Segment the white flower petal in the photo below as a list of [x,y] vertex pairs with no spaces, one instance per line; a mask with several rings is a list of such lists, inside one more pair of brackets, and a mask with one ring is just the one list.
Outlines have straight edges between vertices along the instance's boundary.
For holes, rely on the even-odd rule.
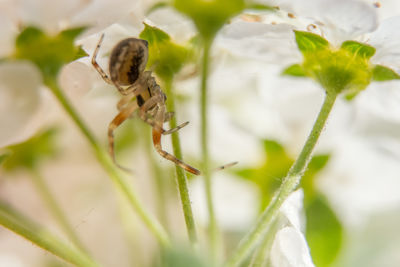
[[24,263],[20,258],[15,255],[11,254],[0,254],[0,266],[7,267],[24,267],[29,265],[24,264]]
[[282,2],[282,7],[292,11],[296,15],[306,17],[310,17],[315,20],[315,24],[322,30],[324,36],[332,42],[338,44],[346,40],[353,39],[362,34],[370,32],[376,29],[378,21],[376,9],[373,6],[363,2],[351,0],[310,0],[306,1],[292,0],[286,0]]
[[191,20],[190,20],[185,16],[177,11],[171,8],[163,8],[153,12],[147,17],[150,25],[154,25],[159,28],[166,32],[170,35],[172,39],[178,43],[186,42],[192,37],[196,34],[196,30]]
[[304,223],[305,217],[304,219],[303,208],[303,200],[304,194],[302,189],[299,189],[294,192],[287,198],[283,204],[280,209],[280,213],[286,217],[292,226],[298,230],[303,230]]
[[400,34],[399,30],[400,24],[400,16],[396,16],[382,21],[377,30],[371,34],[369,43],[376,48],[376,53],[373,58],[373,61],[378,64],[389,65],[398,69],[399,71],[400,67]]
[[297,229],[293,227],[285,227],[278,232],[272,245],[271,252],[271,263],[273,267],[313,267],[314,265],[311,258],[308,246],[304,237],[302,233]]
[[88,65],[79,61],[74,61],[65,66],[61,71],[58,79],[60,87],[69,94],[72,94],[78,96],[82,96],[90,91],[94,83],[98,79],[96,79],[99,75],[94,71],[94,67],[92,65]]
[[358,134],[353,136],[347,134],[347,136],[343,135],[341,143],[337,144],[336,148],[329,162],[329,164],[318,181],[319,187],[328,197],[335,210],[343,222],[348,225],[359,225],[367,222],[371,215],[375,213],[379,213],[398,206],[400,202],[400,197],[398,190],[400,183],[398,173],[400,173],[400,167],[398,163],[400,159],[399,153],[395,154],[391,153],[387,146],[389,145],[393,147],[392,149],[399,148],[399,142],[385,144],[381,137],[376,140]]
[[71,17],[82,9],[86,5],[85,1],[77,0],[66,1],[62,0],[22,0],[17,2],[16,6],[18,14],[17,14],[19,22],[25,25],[35,25],[47,32],[55,32],[59,31],[62,27],[69,19]]
[[32,127],[32,123],[34,116],[38,111],[40,106],[40,95],[41,75],[38,69],[30,63],[26,62],[0,63],[0,124],[2,129],[0,132],[0,147],[3,147],[13,143],[21,141],[29,137],[33,132],[35,127]]
[[[215,213],[219,222],[224,229],[231,230],[235,232],[240,231],[246,231],[255,220],[259,209],[259,195],[257,189],[253,183],[222,173],[218,173],[213,176],[213,189]],[[191,197],[195,214],[197,218],[203,225],[207,225],[208,221],[208,212],[204,186],[204,179],[198,178],[192,182],[190,186],[191,190]]]
[[154,1],[146,1],[138,0],[134,1],[128,0],[117,0],[113,1],[105,0],[95,0],[97,1],[92,1],[83,9],[70,19],[73,25],[87,25],[91,27],[89,31],[85,35],[91,34],[103,30],[107,27],[115,23],[119,23],[126,22],[127,26],[137,28],[141,25],[144,19],[145,9]]
[[262,23],[240,21],[232,23],[224,28],[217,41],[217,46],[229,51],[233,54],[240,57],[254,59],[279,64],[289,64],[301,59],[300,54],[294,41],[293,26],[285,24],[275,25],[270,25]]

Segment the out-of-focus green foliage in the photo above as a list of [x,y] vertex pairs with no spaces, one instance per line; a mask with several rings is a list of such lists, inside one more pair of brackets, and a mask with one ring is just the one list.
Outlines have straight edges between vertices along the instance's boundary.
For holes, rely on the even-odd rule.
[[142,138],[150,138],[147,136],[142,136],[140,129],[143,128],[138,126],[144,122],[142,121],[134,118],[132,119],[126,120],[115,132],[115,151],[117,156],[119,153],[131,148],[140,142],[143,141]]
[[170,6],[174,7],[175,9],[191,18],[203,39],[208,40],[212,40],[220,29],[233,17],[239,14],[246,9],[265,11],[275,11],[277,8],[267,5],[255,2],[242,0],[193,0],[189,1],[183,0],[172,0],[170,1],[161,1],[154,4],[148,9],[147,14],[153,12],[158,9]]
[[57,155],[58,151],[55,143],[55,138],[57,134],[57,129],[52,128],[37,134],[24,142],[14,145],[9,146],[5,149],[9,152],[3,163],[3,168],[8,171],[13,171],[17,169],[23,168],[32,170],[40,164],[40,162],[46,159],[51,158]]
[[306,237],[311,253],[315,265],[319,267],[327,267],[334,261],[340,250],[343,240],[343,228],[337,217],[324,196],[320,194],[317,194],[308,200],[305,206],[306,218],[307,218],[306,227]]
[[285,75],[289,75],[299,77],[306,77],[306,75],[301,65],[299,64],[293,64],[285,69],[282,74]]
[[176,9],[186,15],[192,19],[202,37],[207,40],[212,40],[216,34],[229,19],[243,11],[245,9],[246,5],[244,0],[194,0],[190,1],[184,0],[174,0],[173,5]]
[[305,55],[329,48],[329,44],[327,40],[316,34],[315,34],[308,32],[298,31],[294,31],[295,33],[296,42],[300,51]]
[[242,177],[256,183],[261,191],[261,195],[262,197],[261,202],[260,211],[264,209],[268,204],[271,199],[273,194],[279,187],[282,181],[290,167],[293,163],[293,159],[288,155],[282,145],[275,141],[271,140],[263,140],[263,145],[265,153],[265,160],[263,164],[255,168],[250,168],[238,170],[237,174]]
[[29,60],[38,66],[43,75],[45,83],[47,83],[55,81],[58,73],[63,65],[79,58],[87,55],[81,48],[74,45],[74,41],[77,36],[85,30],[85,27],[74,28],[65,30],[54,36],[47,35],[40,29],[33,27],[27,27],[17,36],[15,44],[15,50],[12,57],[16,59],[22,59]]
[[5,160],[8,156],[7,152],[6,154],[4,154],[0,155],[0,166],[4,160],[5,162]]
[[376,81],[387,81],[396,79],[400,79],[400,76],[393,70],[387,67],[380,65],[375,65],[375,66],[373,69],[373,79]]
[[187,266],[194,267],[205,267],[210,266],[210,264],[206,264],[205,260],[201,259],[199,256],[194,253],[194,251],[188,248],[180,247],[176,247],[168,249],[163,253],[162,257],[162,261],[160,265],[157,266],[160,267],[189,267]]
[[[343,230],[339,221],[326,200],[316,188],[316,182],[317,174],[325,167],[331,157],[327,154],[315,155],[310,162],[307,170],[301,180],[301,185],[304,191],[304,204],[307,222],[306,229],[306,235],[308,243],[311,249],[312,256],[317,266],[328,266],[336,257],[342,244]],[[265,154],[265,160],[261,166],[242,169],[236,172],[238,175],[247,180],[253,181],[260,189],[262,196],[260,206],[262,211],[267,206],[273,195],[280,185],[294,161],[294,159],[288,154],[283,146],[277,142],[272,140],[264,140],[263,143]]]
[[314,197],[314,195],[318,193],[315,188],[315,179],[317,174],[325,167],[329,160],[330,156],[329,154],[322,154],[318,155],[315,155],[311,160],[308,166],[307,170],[304,174],[301,180],[301,185],[304,191],[305,197],[305,202],[307,202],[308,198],[310,198]]
[[299,49],[303,55],[304,61],[300,64],[295,64],[290,66],[283,71],[283,74],[294,76],[307,76],[317,81],[328,93],[337,94],[345,91],[347,99],[351,99],[368,86],[372,80],[381,81],[396,79],[400,78],[393,70],[379,65],[375,66],[371,64],[370,59],[375,53],[375,48],[369,45],[353,41],[347,41],[343,42],[340,48],[332,47],[327,40],[320,36],[309,32],[295,31],[295,38]]
[[342,43],[341,48],[341,49],[349,51],[352,54],[365,59],[367,60],[369,59],[375,54],[376,50],[375,48],[369,45],[349,40],[351,41],[346,41]]
[[145,23],[145,29],[140,33],[139,37],[143,39],[148,41],[149,45],[149,59],[148,66],[154,66],[154,70],[157,75],[164,79],[171,79],[175,74],[179,72],[184,65],[189,62],[193,60],[194,53],[190,47],[185,47],[177,44],[173,42],[168,34],[157,27],[153,27]]

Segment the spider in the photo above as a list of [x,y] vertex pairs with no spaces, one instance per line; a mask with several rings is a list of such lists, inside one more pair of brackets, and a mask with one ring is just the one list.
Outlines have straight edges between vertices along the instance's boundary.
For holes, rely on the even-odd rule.
[[138,109],[139,118],[152,127],[152,134],[153,144],[157,152],[163,157],[173,162],[185,170],[196,175],[200,175],[200,171],[184,162],[162,149],[161,140],[161,136],[173,133],[186,126],[189,122],[185,122],[172,129],[168,130],[163,130],[163,124],[171,119],[174,114],[173,112],[167,112],[165,103],[166,97],[150,71],[145,71],[148,58],[148,42],[142,39],[130,38],[125,39],[116,44],[112,50],[109,62],[109,77],[96,61],[96,58],[102,42],[104,38],[104,34],[102,34],[92,57],[91,63],[101,76],[105,82],[115,86],[122,95],[121,100],[117,103],[118,114],[110,123],[108,129],[109,152],[114,163],[119,167],[130,172],[130,170],[116,163],[114,148],[114,130],[126,120],[132,117]]

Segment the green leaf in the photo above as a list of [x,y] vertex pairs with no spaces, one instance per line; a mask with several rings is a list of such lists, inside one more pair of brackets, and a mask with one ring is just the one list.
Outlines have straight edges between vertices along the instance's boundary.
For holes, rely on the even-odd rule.
[[307,220],[306,225],[306,237],[315,266],[322,267],[327,267],[334,261],[338,254],[342,245],[343,237],[343,227],[333,211],[330,207],[328,201],[321,195],[317,195],[305,205],[306,216]]
[[5,154],[0,155],[0,164],[1,166],[2,162],[4,162],[9,155],[10,154],[5,153]]
[[375,53],[376,49],[373,47],[369,45],[361,43],[354,41],[346,41],[342,43],[341,48],[342,49],[346,50],[355,55],[360,56],[367,59],[371,58]]
[[67,40],[74,41],[79,35],[85,31],[87,27],[75,27],[77,28],[72,28],[61,31],[59,34],[60,37]]
[[256,166],[252,168],[245,168],[237,171],[236,174],[243,178],[251,181],[255,183],[259,188],[262,196],[260,206],[260,211],[267,206],[271,199],[274,193],[279,187],[282,181],[294,160],[287,154],[283,146],[277,142],[273,140],[265,139],[262,143],[264,150],[265,156],[265,160],[260,166]]
[[303,69],[303,67],[299,64],[293,64],[285,69],[282,73],[284,75],[288,75],[298,77],[305,77],[306,75],[306,74]]
[[146,26],[145,27],[141,33],[139,35],[140,38],[146,40],[147,40],[150,45],[157,45],[157,43],[159,43],[170,40],[170,36],[167,33],[156,27],[151,26],[145,23],[142,23]]
[[302,31],[296,31],[295,29],[295,37],[299,50],[303,53],[315,52],[315,51],[324,49],[329,48],[329,44],[327,40],[320,36],[316,34],[308,32]]
[[168,34],[160,29],[151,26],[146,23],[144,30],[140,33],[139,37],[143,39],[148,41],[149,45],[149,56],[148,67],[154,67],[155,73],[164,79],[171,79],[175,74],[179,72],[184,65],[192,60],[193,56],[193,52],[190,48],[179,45],[173,42]]
[[373,80],[378,81],[387,81],[396,79],[400,79],[400,76],[393,70],[387,67],[380,65],[375,65],[373,69]]
[[41,161],[45,159],[54,157],[58,152],[55,143],[55,137],[57,133],[57,129],[51,128],[32,137],[26,141],[19,144],[13,145],[6,148],[9,153],[8,157],[5,160],[3,165],[5,170],[12,171],[21,168],[32,169],[36,167]]
[[200,258],[198,255],[191,250],[185,247],[173,247],[175,248],[170,248],[163,252],[161,263],[159,266],[162,267],[188,267],[186,266],[195,267],[204,267],[209,266],[211,265],[205,263],[204,259],[205,257]]
[[186,15],[192,19],[202,37],[207,40],[212,40],[216,34],[223,26],[226,23],[232,18],[244,10],[246,6],[244,0],[193,0],[189,1],[185,0],[174,0],[173,5],[176,9]]
[[317,176],[320,171],[326,166],[329,161],[330,157],[330,154],[320,154],[322,155],[317,155],[313,156],[308,166],[308,167],[301,180],[301,184],[304,191],[305,199],[306,201],[311,198],[313,198],[317,192],[316,191],[315,186],[316,182],[315,179],[319,176]]
[[73,60],[76,60],[83,57],[89,56],[89,54],[85,53],[87,52],[83,50],[82,46],[80,46],[79,45],[78,50],[73,58]]
[[39,29],[34,27],[27,27],[17,36],[15,44],[15,50],[12,58],[29,60],[39,67],[43,75],[46,84],[48,85],[50,80],[55,81],[57,77],[58,73],[62,66],[82,56],[88,55],[83,51],[81,47],[76,47],[74,44],[74,39],[86,29],[83,27],[73,28],[65,30],[54,36],[49,36]]
[[25,46],[24,45],[29,43],[34,42],[37,40],[45,37],[45,34],[39,29],[31,26],[26,28],[17,36],[15,44],[16,44],[17,47]]

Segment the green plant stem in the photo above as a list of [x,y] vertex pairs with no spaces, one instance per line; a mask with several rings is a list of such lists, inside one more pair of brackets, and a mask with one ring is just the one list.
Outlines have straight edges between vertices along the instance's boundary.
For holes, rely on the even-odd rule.
[[32,172],[33,181],[39,194],[42,198],[45,204],[48,208],[52,215],[60,226],[63,231],[74,244],[83,251],[87,252],[87,250],[81,241],[65,215],[44,179],[37,169],[33,169]]
[[129,184],[119,172],[107,153],[99,144],[93,135],[65,96],[55,82],[47,83],[50,89],[67,113],[75,123],[89,142],[92,147],[99,162],[112,180],[125,196],[128,200],[130,204],[151,232],[152,232],[162,245],[169,246],[170,242],[169,238],[166,232],[159,222],[148,213],[138,199],[135,193]]
[[211,39],[205,39],[204,44],[201,79],[201,95],[200,100],[201,128],[201,142],[203,175],[204,175],[206,197],[209,219],[210,244],[212,260],[216,261],[218,256],[221,249],[221,242],[219,230],[216,218],[213,204],[212,187],[212,182],[210,169],[209,162],[210,164],[208,141],[208,93],[207,82],[208,78],[209,68],[210,51],[212,46],[213,40]]
[[261,239],[265,237],[269,229],[268,228],[275,219],[279,211],[279,209],[288,196],[295,190],[311,158],[313,150],[326,123],[326,121],[335,102],[337,95],[335,94],[326,94],[326,97],[316,120],[304,146],[299,156],[290,169],[280,188],[260,217],[260,218],[251,232],[242,239],[236,251],[227,263],[226,266],[238,266],[251,252],[259,243]]
[[65,243],[55,236],[43,228],[39,226],[9,207],[4,204],[0,203],[0,225],[4,226],[4,227],[29,240],[36,245],[48,251],[58,257],[77,266],[86,267],[95,267],[99,265],[90,258],[83,252]]
[[[188,183],[185,171],[180,167],[176,165],[177,182],[183,210],[186,225],[190,242],[193,246],[197,246],[197,235],[195,223],[189,194]],[[175,99],[174,95],[172,91],[172,79],[164,79],[165,83],[165,91],[167,95],[168,101],[166,101],[168,111],[175,111]],[[179,134],[177,131],[171,134],[173,150],[175,156],[183,161],[183,157],[181,149]],[[171,119],[169,123],[171,129],[177,127],[177,123],[176,114]]]
[[[253,267],[257,267],[268,266],[270,250],[275,237],[274,235],[267,235],[262,241],[262,243],[258,248],[254,254],[250,266]],[[281,219],[280,221],[278,217],[276,220],[274,220],[270,227],[268,231],[274,233],[278,230],[281,223]]]

